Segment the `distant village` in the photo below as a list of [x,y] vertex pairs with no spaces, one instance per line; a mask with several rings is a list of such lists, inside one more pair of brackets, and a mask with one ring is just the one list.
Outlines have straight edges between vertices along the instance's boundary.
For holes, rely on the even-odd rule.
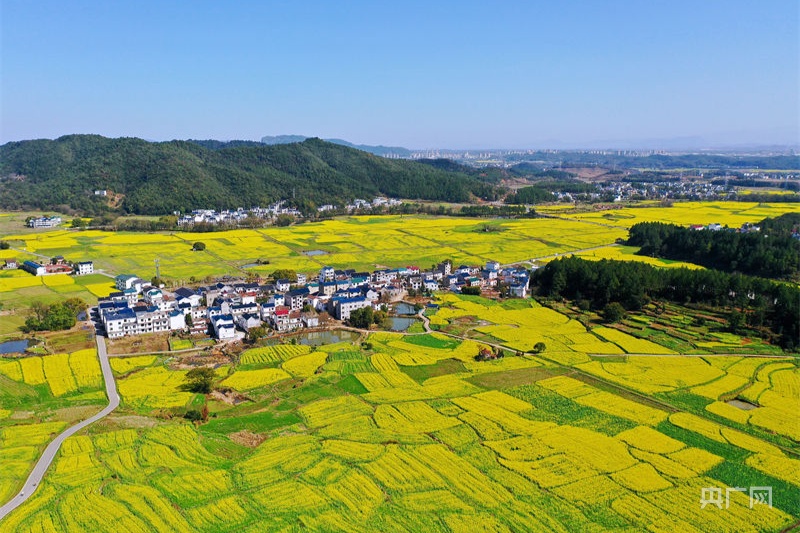
[[428,272],[413,266],[395,269],[382,269],[369,273],[323,267],[315,277],[299,274],[295,280],[279,279],[270,284],[246,283],[222,283],[196,288],[183,287],[170,291],[157,287],[133,275],[120,275],[115,278],[117,291],[98,303],[99,315],[109,338],[169,331],[189,331],[193,333],[212,333],[218,340],[231,340],[244,337],[254,327],[266,327],[277,333],[284,333],[304,328],[314,328],[320,325],[320,313],[326,313],[338,321],[347,321],[353,311],[368,307],[378,310],[384,305],[402,300],[410,291],[421,292],[444,290],[460,292],[466,287],[491,289],[501,283],[509,287],[509,296],[524,298],[528,293],[529,270],[520,267],[503,268],[496,261],[488,261],[484,267],[464,265],[454,268],[451,262],[445,261]]
[[[202,209],[194,210],[189,214],[174,213],[178,218],[178,226],[192,226],[196,224],[227,225],[238,225],[249,219],[258,219],[267,220],[275,218],[281,215],[289,215],[296,218],[302,218],[302,214],[299,210],[286,206],[286,201],[281,201],[266,207],[253,207],[249,209],[240,208],[233,210],[226,210],[218,211],[211,209]],[[318,207],[317,212],[322,213],[332,211],[343,210],[348,212],[369,210],[386,206],[397,206],[403,204],[400,200],[393,198],[377,197],[371,200],[355,199],[352,203],[342,206],[327,204]]]

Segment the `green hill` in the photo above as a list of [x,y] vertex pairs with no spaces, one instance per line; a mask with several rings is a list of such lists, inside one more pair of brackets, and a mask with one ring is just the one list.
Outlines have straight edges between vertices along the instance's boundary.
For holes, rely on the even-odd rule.
[[156,215],[199,208],[231,208],[265,204],[294,196],[306,204],[340,203],[354,198],[381,195],[406,198],[458,202],[468,202],[478,198],[495,198],[495,188],[478,177],[404,160],[385,159],[356,149],[311,138],[301,143],[266,146],[236,145],[215,149],[189,141],[149,142],[135,138],[112,139],[94,135],[70,135],[54,140],[35,140],[8,143],[0,147],[0,209],[72,209],[93,215],[109,209],[107,198],[94,196],[93,190],[104,189],[123,196],[121,202],[115,209],[130,213]]

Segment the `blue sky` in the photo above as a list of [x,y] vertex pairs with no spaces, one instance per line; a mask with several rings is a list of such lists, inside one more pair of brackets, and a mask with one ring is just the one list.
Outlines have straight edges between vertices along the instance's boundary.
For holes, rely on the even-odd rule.
[[162,140],[191,138],[258,139],[265,135],[296,134],[343,138],[357,143],[399,145],[414,148],[495,148],[620,146],[677,143],[736,144],[798,143],[800,46],[798,34],[798,0],[738,1],[510,1],[506,2],[446,1],[348,1],[114,2],[1,0],[0,142],[83,133]]

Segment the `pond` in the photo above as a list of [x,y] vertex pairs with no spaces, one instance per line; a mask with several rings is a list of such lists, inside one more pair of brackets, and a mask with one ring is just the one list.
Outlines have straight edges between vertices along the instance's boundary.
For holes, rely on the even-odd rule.
[[417,313],[413,305],[406,303],[402,302],[394,305],[393,310],[394,313],[400,315],[413,315]]
[[[302,345],[315,346],[319,346],[325,344],[333,344],[341,342],[353,342],[361,336],[357,333],[345,330],[328,330],[330,331],[312,332],[307,332],[289,336],[283,339],[291,342],[291,339],[296,339],[296,342]],[[273,345],[280,344],[279,339],[273,339],[266,342],[267,345]]]
[[325,255],[327,252],[323,250],[317,250],[319,249],[315,250],[312,250],[302,251],[302,254],[309,256]]
[[21,340],[9,341],[0,343],[0,354],[19,353],[24,353],[27,348],[29,344],[29,340],[25,339]]
[[390,327],[391,331],[405,331],[409,329],[411,325],[418,321],[418,320],[414,318],[404,317],[388,317],[391,323]]

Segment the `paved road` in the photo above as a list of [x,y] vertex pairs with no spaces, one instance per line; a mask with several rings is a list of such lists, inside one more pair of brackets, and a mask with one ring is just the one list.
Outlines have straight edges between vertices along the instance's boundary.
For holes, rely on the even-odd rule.
[[12,511],[18,507],[34,493],[52,462],[64,440],[112,412],[121,403],[106,351],[105,338],[97,334],[96,338],[98,353],[102,372],[104,377],[109,404],[103,410],[89,418],[69,428],[55,438],[47,447],[33,469],[20,492],[7,503],[0,508],[0,521]]

